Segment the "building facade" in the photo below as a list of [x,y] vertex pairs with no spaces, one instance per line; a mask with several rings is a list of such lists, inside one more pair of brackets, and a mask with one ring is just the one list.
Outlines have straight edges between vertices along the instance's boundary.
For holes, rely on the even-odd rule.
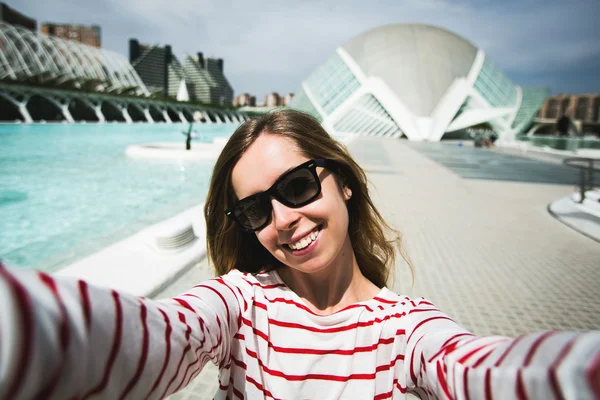
[[331,132],[394,137],[406,137],[411,140],[439,141],[447,132],[459,132],[471,127],[485,124],[499,134],[501,140],[512,140],[531,125],[532,119],[549,93],[548,89],[528,89],[515,84],[483,51],[458,35],[440,28],[421,24],[394,24],[380,27],[356,36],[341,46],[303,82],[291,103],[291,107],[311,113]]
[[557,119],[564,115],[568,116],[572,119],[581,121],[587,123],[600,123],[600,93],[594,94],[559,94],[548,97],[542,106],[538,114],[539,117],[545,119]]
[[294,93],[288,93],[288,94],[281,97],[281,105],[284,106],[289,106],[291,103],[293,99],[294,95]]
[[264,102],[264,106],[267,107],[276,107],[281,106],[281,98],[279,94],[275,92],[273,92],[266,95],[265,94]]
[[89,26],[79,25],[65,24],[43,23],[40,28],[40,32],[45,35],[77,42],[94,47],[101,48],[101,28],[96,25]]
[[234,92],[224,73],[224,59],[206,58],[200,52],[194,55],[185,55],[183,68],[188,89],[191,99],[200,102],[213,104],[228,105],[232,104]]
[[194,55],[186,55],[181,63],[173,53],[170,45],[161,46],[140,44],[138,40],[132,38],[129,43],[130,53],[130,61],[150,91],[154,93],[184,101],[193,101],[211,104],[233,104],[233,90],[222,71],[224,63],[222,59],[205,58],[201,52]]
[[256,97],[252,96],[248,93],[243,93],[236,97],[233,103],[234,106],[238,107],[242,107],[246,106],[255,107],[256,105]]
[[36,32],[37,30],[37,21],[34,19],[26,16],[13,9],[4,3],[0,1],[0,22],[4,22],[11,25],[15,26],[19,26],[26,29]]
[[101,92],[115,94],[134,94],[144,96],[148,95],[148,91],[137,73],[122,55],[114,52],[81,44],[77,42],[40,34],[21,27],[0,22],[0,79],[15,82],[26,82],[42,84],[46,86],[58,86],[65,89],[82,89],[92,92]]
[[140,77],[150,92],[154,94],[159,94],[165,97],[169,95],[169,65],[173,59],[171,47],[168,45],[164,46],[140,44],[136,39],[129,40],[129,61]]

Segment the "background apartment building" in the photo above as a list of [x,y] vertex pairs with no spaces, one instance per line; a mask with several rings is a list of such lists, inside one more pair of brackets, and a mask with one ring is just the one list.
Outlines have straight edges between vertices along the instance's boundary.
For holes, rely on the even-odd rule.
[[235,106],[241,107],[248,106],[252,107],[256,106],[256,97],[252,96],[248,93],[243,93],[236,97],[233,104]]
[[43,23],[40,29],[41,33],[50,36],[57,37],[62,39],[74,41],[91,46],[99,48],[101,47],[101,30],[100,26],[94,25],[90,26],[66,24]]
[[538,116],[542,118],[555,119],[565,115],[575,120],[579,120],[585,122],[600,122],[600,94],[560,94],[551,96],[546,99],[539,112]]
[[141,44],[135,39],[129,40],[129,61],[151,93],[169,97],[169,84],[168,80],[169,74],[169,65],[173,59],[172,51],[170,45],[162,46]]
[[202,53],[197,53],[196,55],[185,55],[183,68],[185,75],[185,80],[188,87],[188,91],[190,95],[190,99],[206,103],[226,105],[232,104],[233,100],[233,90],[224,74],[224,64],[223,59],[205,58]]
[[13,9],[4,3],[0,2],[0,21],[5,22],[11,25],[20,26],[35,32],[37,29],[37,21],[24,15]]
[[214,104],[231,104],[233,100],[233,90],[223,72],[223,59],[205,58],[201,52],[194,55],[186,55],[182,64],[173,53],[169,45],[164,46],[140,44],[138,40],[130,39],[130,62],[150,91],[168,97]]

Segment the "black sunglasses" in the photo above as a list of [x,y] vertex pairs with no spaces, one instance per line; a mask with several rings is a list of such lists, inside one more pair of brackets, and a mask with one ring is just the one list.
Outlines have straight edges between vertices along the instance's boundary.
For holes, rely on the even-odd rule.
[[248,232],[260,230],[268,224],[272,215],[272,205],[270,200],[271,196],[286,206],[292,208],[298,208],[313,202],[321,192],[321,183],[315,167],[321,167],[334,170],[338,167],[338,163],[332,160],[324,159],[314,159],[300,165],[279,177],[268,190],[250,196],[240,200],[224,212],[227,216],[231,218],[244,230]]

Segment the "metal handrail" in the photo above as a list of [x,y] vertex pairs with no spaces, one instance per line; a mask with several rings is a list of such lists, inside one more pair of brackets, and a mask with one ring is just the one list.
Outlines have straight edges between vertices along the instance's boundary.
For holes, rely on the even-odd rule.
[[580,190],[580,196],[579,203],[583,203],[585,196],[585,191],[593,189],[594,183],[594,171],[600,172],[600,167],[596,167],[594,164],[598,162],[600,166],[600,159],[585,158],[579,157],[571,157],[563,160],[563,163],[567,166],[580,169],[580,182],[579,186]]

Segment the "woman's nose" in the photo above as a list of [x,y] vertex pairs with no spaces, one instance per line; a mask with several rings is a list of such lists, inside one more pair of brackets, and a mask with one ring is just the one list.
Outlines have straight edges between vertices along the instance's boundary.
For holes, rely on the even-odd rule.
[[294,209],[286,206],[275,199],[271,199],[272,207],[273,211],[273,220],[275,224],[275,228],[279,230],[286,230],[294,227],[300,218],[300,214]]

